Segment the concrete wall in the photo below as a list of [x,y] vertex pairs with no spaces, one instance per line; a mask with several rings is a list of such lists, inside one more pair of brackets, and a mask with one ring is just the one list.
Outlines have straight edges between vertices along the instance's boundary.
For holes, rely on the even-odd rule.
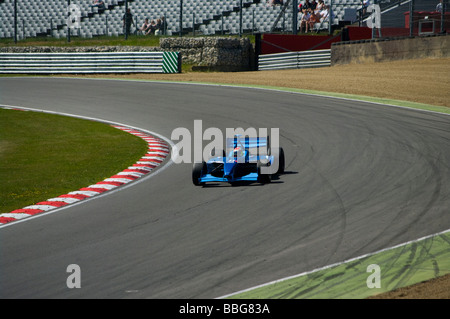
[[409,38],[370,40],[366,40],[346,42],[334,43],[331,48],[331,65],[355,63],[375,62],[422,58],[429,57],[450,57],[450,35],[440,35],[438,36],[430,36]]
[[253,66],[253,62],[254,50],[248,38],[209,37],[200,37],[196,38],[188,37],[170,37],[160,39],[160,46],[163,51],[173,51],[180,52],[184,63],[190,64],[194,65],[193,69],[203,70],[224,71],[243,71],[250,70]]

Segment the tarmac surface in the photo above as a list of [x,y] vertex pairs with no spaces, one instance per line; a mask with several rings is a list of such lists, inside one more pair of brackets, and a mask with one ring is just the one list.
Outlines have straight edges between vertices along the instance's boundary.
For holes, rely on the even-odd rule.
[[[193,120],[202,120],[203,128],[216,127],[225,132],[225,128],[280,128],[280,143],[286,154],[286,173],[267,185],[193,187],[191,180],[191,164],[173,164],[162,172],[133,187],[47,215],[0,229],[0,298],[213,298],[392,246],[450,228],[448,209],[450,205],[450,118],[439,114],[340,99],[264,90],[215,86],[138,82],[44,78],[0,78],[0,103],[68,113],[118,122],[156,132],[169,138],[175,128],[184,127],[193,132]],[[82,289],[67,289],[67,268],[70,264],[79,264],[82,276]]]

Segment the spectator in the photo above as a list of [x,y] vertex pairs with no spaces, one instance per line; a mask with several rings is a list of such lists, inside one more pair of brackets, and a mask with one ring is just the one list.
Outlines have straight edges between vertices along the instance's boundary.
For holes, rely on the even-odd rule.
[[156,35],[160,35],[161,33],[162,27],[162,23],[161,19],[157,19],[155,27],[155,31],[154,34]]
[[367,9],[370,5],[370,0],[362,0],[362,13],[364,17],[365,13],[366,15]]
[[302,5],[300,2],[299,7],[299,12],[301,12],[299,16],[300,16],[300,32],[302,32],[302,27],[307,24],[307,20],[309,20],[309,14],[311,5],[309,0],[305,0],[305,1]]
[[321,22],[325,21],[328,18],[329,14],[329,7],[330,9],[329,5],[325,5],[321,11],[319,11],[319,15],[320,19]]
[[319,0],[316,6],[315,11],[316,14],[319,13],[325,8],[325,5],[324,0]]
[[309,23],[309,21],[311,17],[311,12],[312,12],[311,8],[307,8],[309,9],[303,9],[303,13],[300,22],[300,31],[301,33],[304,25],[305,29],[305,33],[309,32],[308,31]]
[[167,28],[167,24],[166,20],[164,16],[161,16],[161,29],[162,35],[166,35]]
[[152,20],[147,29],[145,35],[148,35],[154,33],[156,24],[154,20]]
[[91,11],[93,11],[93,8],[96,7],[100,10],[104,10],[105,9],[105,5],[104,1],[100,0],[93,0],[92,5],[90,5],[91,7]]
[[436,9],[437,12],[442,13],[443,7],[443,0],[439,0],[441,1],[437,4]]
[[302,10],[303,14],[305,12],[312,7],[310,0],[305,0],[305,2],[302,6]]
[[133,19],[133,16],[130,9],[128,8],[126,13],[124,15],[122,21],[123,19],[123,27],[125,28],[125,32],[127,36],[130,34],[131,29],[131,25],[136,26]]
[[[311,31],[313,31],[314,27],[315,24],[320,22],[320,16],[318,11],[311,11],[311,14],[308,22],[310,30]],[[308,30],[305,31],[308,32]]]
[[141,27],[140,29],[139,27],[139,31],[143,32],[141,33],[145,35],[145,34],[150,25],[149,20],[150,19],[146,18],[143,23]]
[[269,2],[269,6],[281,5],[283,4],[283,0],[270,0]]

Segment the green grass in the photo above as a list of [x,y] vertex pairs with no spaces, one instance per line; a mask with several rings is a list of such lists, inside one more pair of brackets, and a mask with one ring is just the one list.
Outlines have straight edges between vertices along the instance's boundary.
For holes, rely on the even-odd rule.
[[[67,42],[67,38],[40,37],[30,38],[19,40],[16,45],[13,38],[6,38],[0,39],[0,47],[25,46],[44,46],[67,47],[92,46],[136,46],[159,47],[159,40],[165,36],[156,36],[152,35],[148,36],[140,35],[130,35],[126,41],[124,36],[98,36],[91,38],[82,38],[74,36],[71,37],[71,43]],[[255,43],[255,37],[252,35],[245,35],[250,39],[251,43]],[[224,37],[239,37],[235,35],[224,35]],[[178,37],[178,35],[173,35],[173,37]],[[189,37],[191,35],[185,35],[185,37]],[[198,37],[204,37],[206,36],[200,35]]]
[[74,36],[71,37],[71,43],[67,42],[67,38],[61,38],[59,39],[51,37],[40,37],[30,38],[19,40],[16,45],[13,38],[8,38],[0,39],[0,47],[21,46],[49,46],[66,47],[89,46],[146,46],[155,47],[159,46],[159,41],[160,37],[156,36],[130,35],[126,41],[124,36],[101,36],[90,38],[82,38]]
[[[247,291],[230,297],[236,299],[361,299],[415,284],[450,273],[450,233],[445,233],[437,236],[414,242],[359,259],[354,260],[338,265],[309,273],[290,279]],[[368,271],[368,265],[379,265],[379,270],[380,287],[368,287],[367,282],[373,283],[372,271]]]
[[0,213],[5,213],[94,184],[121,171],[134,163],[145,154],[147,146],[146,142],[139,138],[103,123],[56,115],[36,112],[0,109]]

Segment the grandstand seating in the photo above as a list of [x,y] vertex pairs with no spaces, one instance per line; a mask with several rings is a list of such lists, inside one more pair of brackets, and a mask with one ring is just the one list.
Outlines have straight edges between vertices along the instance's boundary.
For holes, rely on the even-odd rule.
[[[239,1],[233,0],[183,0],[183,32],[191,31],[195,20],[195,32],[203,34],[238,34],[240,17],[239,6]],[[19,38],[26,37],[35,37],[41,35],[49,35],[57,38],[67,36],[66,20],[67,16],[67,0],[18,0],[18,29]],[[104,34],[113,35],[123,34],[123,26],[122,19],[124,11],[124,0],[106,0],[106,10],[99,12],[97,8],[92,9],[89,5],[92,1],[82,0],[72,0],[71,3],[80,6],[82,17],[81,27],[71,33],[84,37],[91,37]],[[135,23],[140,26],[145,18],[153,20],[165,15],[167,23],[167,30],[169,34],[176,34],[180,32],[180,0],[129,0],[129,6],[134,16]],[[243,19],[243,32],[268,32],[281,11],[281,6],[268,6],[266,0],[244,0]],[[14,0],[5,0],[0,3],[0,38],[11,38],[14,33]],[[292,12],[289,8],[278,24],[278,29],[292,30]]]
[[[195,24],[195,32],[201,34],[239,34],[240,17],[239,0],[183,0],[183,33],[192,31]],[[67,14],[67,0],[18,0],[18,37],[34,37],[42,35],[52,36],[57,38],[66,37],[68,28],[66,24]],[[105,11],[90,7],[91,0],[71,0],[71,4],[78,5],[81,10],[82,20],[79,29],[74,30],[71,34],[83,37],[91,37],[99,35],[123,35],[123,18],[125,0],[105,0],[106,6]],[[145,18],[155,20],[162,16],[166,17],[168,34],[178,34],[180,30],[180,0],[128,0],[129,6],[133,14],[136,25],[140,26]],[[282,6],[268,6],[267,0],[243,0],[243,32],[270,32],[282,9]],[[0,0],[0,38],[11,38],[14,34],[14,0]],[[343,19],[346,8],[361,9],[361,0],[333,0],[333,24],[337,24]],[[292,31],[292,8],[288,6],[277,25],[276,31]],[[328,22],[320,26],[324,29],[328,29]]]

